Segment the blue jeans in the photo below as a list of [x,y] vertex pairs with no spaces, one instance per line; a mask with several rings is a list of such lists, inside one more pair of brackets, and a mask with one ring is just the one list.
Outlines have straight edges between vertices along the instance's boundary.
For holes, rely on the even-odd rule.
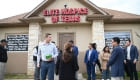
[[46,77],[48,73],[48,80],[54,80],[54,61],[50,62],[42,61],[41,64],[41,80],[46,80]]
[[110,79],[109,74],[109,70],[107,69],[108,70],[103,70],[102,73],[102,79],[106,79],[104,80],[109,79]]
[[[93,65],[92,63],[88,62],[86,65],[88,77],[88,80],[95,80],[96,79],[95,72],[95,64]],[[91,77],[92,75],[92,79]]]

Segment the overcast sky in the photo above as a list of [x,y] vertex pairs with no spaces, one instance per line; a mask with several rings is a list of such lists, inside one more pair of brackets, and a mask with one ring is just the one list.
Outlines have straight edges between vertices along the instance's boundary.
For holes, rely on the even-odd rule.
[[[31,11],[34,8],[40,3],[44,0],[1,0],[0,3],[0,19],[5,18],[19,14]],[[116,10],[123,11],[131,13],[138,14],[140,15],[140,0],[91,0],[93,3],[100,7],[112,9]]]

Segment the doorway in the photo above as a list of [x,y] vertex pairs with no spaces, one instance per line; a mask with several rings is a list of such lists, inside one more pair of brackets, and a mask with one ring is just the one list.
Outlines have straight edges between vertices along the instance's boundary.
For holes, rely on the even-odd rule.
[[69,41],[72,40],[75,42],[74,33],[59,33],[59,47],[62,51],[64,48],[64,44]]

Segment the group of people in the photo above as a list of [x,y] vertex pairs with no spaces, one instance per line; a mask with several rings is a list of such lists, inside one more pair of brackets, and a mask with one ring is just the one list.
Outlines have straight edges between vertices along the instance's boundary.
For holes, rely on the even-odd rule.
[[[125,66],[127,74],[130,76],[130,80],[133,80],[135,77],[135,80],[138,80],[138,76],[136,68],[136,64],[138,60],[138,55],[139,57],[138,51],[136,46],[132,44],[130,39],[126,40],[126,44],[124,48],[119,47],[120,41],[121,40],[117,37],[115,37],[112,39],[112,43],[113,49],[112,51],[109,50],[109,46],[105,46],[102,51],[103,52],[98,52],[96,43],[89,43],[88,49],[85,54],[84,60],[85,66],[86,64],[87,73],[88,77],[87,80],[96,80],[95,69],[95,65],[98,64],[99,68],[102,73],[102,80],[123,80],[124,72],[124,66]],[[59,80],[77,80],[77,71],[79,70],[78,61],[78,47],[74,45],[74,43],[72,40],[64,44],[64,50],[62,51],[53,43],[51,42],[52,38],[52,35],[48,33],[45,35],[45,39],[44,42],[35,47],[33,51],[33,59],[35,66],[34,80],[46,80],[46,76],[48,75],[48,80],[54,80],[54,73],[57,75],[59,75]],[[0,41],[0,80],[4,80],[3,79],[5,68],[6,63],[8,58],[7,55],[7,49],[5,48],[7,43],[8,42],[4,39]]]
[[63,51],[58,48],[55,44],[55,43],[51,41],[52,39],[52,35],[49,33],[48,32],[45,36],[45,38],[44,42],[39,44],[39,45],[34,48],[33,53],[33,60],[35,65],[34,80],[46,80],[46,76],[48,76],[48,80],[54,80],[54,72],[57,75],[59,75],[59,80],[77,80],[77,71],[79,70],[78,61],[78,50],[77,46],[75,46],[73,41],[71,39],[70,41],[65,43],[64,45],[64,49]]
[[[109,71],[110,73],[109,68],[108,70],[106,66],[107,64],[108,59],[109,61],[110,53],[109,46],[106,46],[104,47],[102,52],[100,54],[97,50],[97,44],[95,43],[90,43],[88,47],[89,47],[89,50],[86,51],[86,53],[84,61],[86,65],[87,69],[88,76],[88,80],[92,80],[90,79],[95,80],[96,79],[95,74],[95,65],[97,64],[99,67],[99,69],[102,74],[102,80],[110,80],[110,76],[109,73],[110,75]],[[92,79],[91,77],[92,75]]]
[[[85,54],[84,60],[85,66],[86,64],[87,73],[88,77],[87,80],[96,80],[95,69],[96,64],[98,65],[100,70],[102,74],[102,80],[123,80],[124,72],[124,64],[126,69],[126,66],[128,70],[127,71],[130,77],[130,80],[133,80],[133,75],[135,78],[135,80],[138,80],[138,75],[136,69],[136,63],[138,60],[138,52],[137,47],[132,44],[130,39],[126,40],[126,44],[125,48],[122,48],[118,45],[120,44],[120,40],[117,36],[112,39],[112,43],[113,49],[111,52],[109,46],[105,46],[102,51],[103,52],[98,52],[97,49],[97,44],[95,43],[89,43],[88,49]],[[52,36],[51,34],[47,33],[45,37],[45,38],[44,42],[35,47],[33,51],[33,59],[35,64],[35,68],[34,79],[37,80],[46,80],[46,76],[48,75],[48,80],[54,80],[54,74],[59,75],[59,80],[77,80],[77,71],[79,70],[78,61],[78,47],[74,45],[74,43],[72,40],[64,44],[64,49],[63,51],[58,48],[54,43],[55,42],[51,42]]]
[[[128,76],[130,76],[130,80],[133,80],[135,77],[135,80],[138,80],[138,76],[136,68],[136,62],[137,64],[139,54],[136,46],[132,44],[131,40],[130,39],[126,40],[126,44],[125,47],[122,48],[118,45],[120,44],[120,40],[117,36],[112,39],[112,43],[113,49],[112,51],[109,50],[109,46],[105,46],[102,51],[103,52],[98,52],[97,49],[97,44],[95,43],[89,43],[88,49],[85,54],[84,61],[84,62],[86,66],[88,78],[87,80],[96,80],[95,69],[95,65],[97,64],[102,74],[102,80],[123,80],[124,72],[124,67],[126,71]],[[55,42],[51,42],[52,38],[52,35],[48,33],[47,33],[45,37],[45,38],[44,42],[35,47],[33,51],[33,59],[35,66],[34,80],[46,80],[46,76],[48,75],[48,80],[54,80],[54,73],[56,73],[56,75],[59,75],[59,80],[77,80],[77,71],[79,70],[78,61],[78,47],[74,45],[74,41],[71,40],[71,41],[65,43],[64,45],[64,49],[63,51],[58,48],[54,43]],[[4,73],[5,71],[5,67],[7,60],[8,59],[6,46],[7,42],[4,38],[0,42],[0,80],[3,80]]]
[[102,74],[102,80],[123,80],[124,75],[124,71],[125,69],[128,75],[129,77],[130,75],[130,80],[133,80],[135,76],[135,80],[138,80],[138,76],[136,68],[136,63],[138,60],[138,56],[139,56],[138,52],[137,47],[132,44],[130,39],[126,40],[126,43],[124,48],[122,48],[119,46],[120,42],[120,39],[118,37],[114,37],[112,40],[112,44],[113,48],[112,52],[110,52],[109,47],[110,46],[105,46],[102,51],[103,52],[99,52],[96,50],[97,46],[96,43],[90,43],[88,47],[90,48],[86,51],[86,52],[85,56],[84,61],[86,65],[87,70],[88,78],[87,80],[96,80],[95,73],[95,66],[97,63]]

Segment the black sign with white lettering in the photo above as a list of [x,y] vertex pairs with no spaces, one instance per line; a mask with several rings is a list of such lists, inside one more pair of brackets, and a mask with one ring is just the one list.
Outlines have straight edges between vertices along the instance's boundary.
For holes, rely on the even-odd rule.
[[120,46],[123,48],[125,45],[126,40],[129,39],[130,39],[130,32],[105,32],[105,44],[110,47],[110,49],[114,48],[112,46],[112,38],[115,37],[119,37],[120,39]]
[[8,51],[28,51],[28,35],[26,34],[19,34],[17,35],[7,35],[7,42],[8,40],[7,47]]

